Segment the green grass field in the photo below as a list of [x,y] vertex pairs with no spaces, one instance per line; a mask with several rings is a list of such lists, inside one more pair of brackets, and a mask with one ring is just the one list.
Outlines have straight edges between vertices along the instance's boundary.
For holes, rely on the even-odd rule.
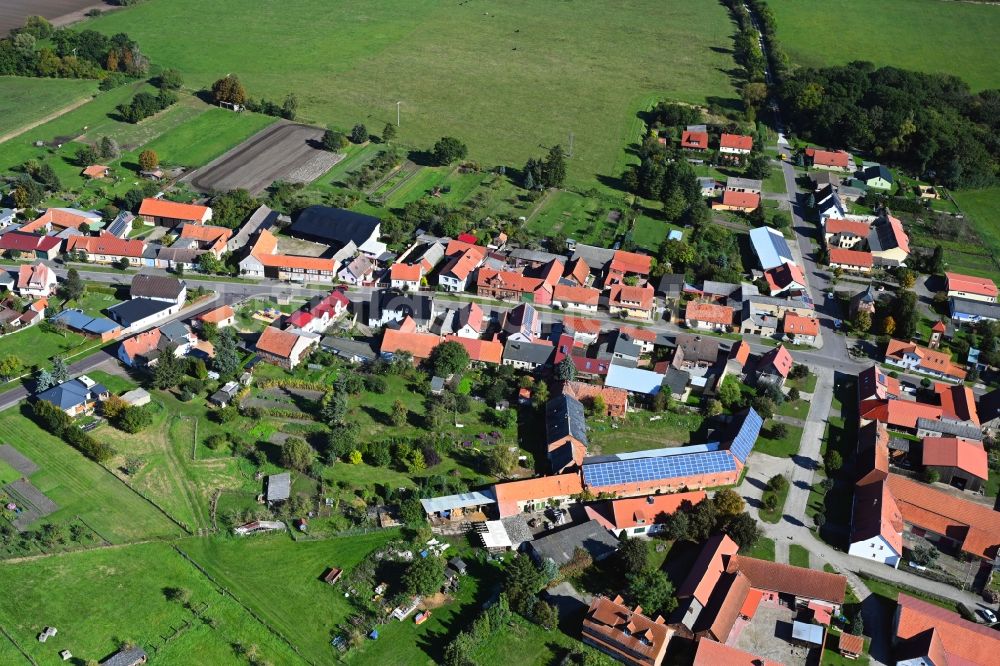
[[[607,420],[602,421],[588,420],[590,445],[594,453],[608,454],[621,453],[653,448],[684,445],[697,440],[697,434],[704,422],[703,417],[697,414],[666,412],[660,414],[633,411],[613,429]],[[650,417],[658,416],[660,420],[650,421]]]
[[0,77],[0,136],[19,129],[48,115],[88,97],[97,91],[96,81],[89,80],[14,77]]
[[1000,42],[995,38],[1000,32],[1000,7],[982,3],[944,2],[937,0],[885,0],[875,3],[864,0],[829,0],[819,3],[808,0],[769,0],[778,28],[778,37],[793,63],[809,66],[844,64],[854,60],[868,60],[880,65],[890,65],[922,71],[953,74],[965,80],[975,90],[1000,87],[1000,74],[995,65],[1000,59]]
[[348,128],[361,121],[377,134],[385,123],[396,120],[396,102],[401,102],[400,142],[424,147],[445,134],[464,138],[474,159],[520,166],[526,159],[575,134],[570,180],[592,183],[595,174],[617,175],[638,109],[647,106],[652,94],[703,103],[711,96],[736,102],[728,71],[734,68],[730,53],[733,27],[720,3],[677,0],[635,0],[624,5],[590,0],[542,5],[526,0],[497,3],[475,0],[457,5],[427,0],[339,3],[305,0],[293,3],[265,0],[248,7],[241,1],[156,0],[87,22],[86,27],[108,33],[127,32],[157,64],[181,69],[188,85],[206,87],[225,73],[239,73],[252,96],[281,100],[289,91],[298,94],[301,119]]
[[[969,190],[952,193],[966,217],[977,231],[984,247],[996,257],[1000,252],[1000,186],[976,190]],[[996,280],[999,272],[991,262],[975,257],[971,267],[962,266],[961,271],[970,272],[979,269],[979,274]],[[958,254],[946,250],[946,262],[955,263],[950,255]]]
[[111,542],[118,543],[152,537],[178,535],[181,531],[157,510],[128,488],[102,467],[86,459],[68,445],[45,432],[17,410],[11,409],[0,414],[0,441],[12,444],[16,449],[39,465],[40,469],[30,477],[31,482],[61,508],[42,522],[69,521],[77,516],[82,517],[89,526]]
[[12,354],[19,358],[26,368],[36,365],[46,365],[53,356],[71,354],[78,350],[86,347],[87,338],[80,334],[69,331],[45,332],[38,325],[0,337],[0,357]]
[[790,457],[798,452],[803,429],[799,426],[787,425],[785,436],[778,438],[773,438],[768,436],[770,426],[764,428],[754,448],[755,452],[761,453],[778,457]]
[[789,564],[800,567],[809,568],[810,564],[810,560],[809,551],[804,547],[798,544],[789,544]]
[[[256,645],[267,663],[300,665],[306,663],[227,595],[220,595],[216,586],[167,544],[157,543],[63,555],[0,567],[0,585],[4,590],[5,603],[0,605],[0,623],[39,664],[58,664],[58,651],[68,648],[80,662],[105,659],[124,641],[130,639],[150,653],[150,663],[246,664],[246,658],[235,654],[233,644]],[[166,587],[180,587],[191,592],[191,607],[202,614],[200,619],[180,603],[166,600],[164,593]],[[0,661],[6,664],[26,663],[24,658],[7,660],[4,655],[13,654],[5,638],[0,643]],[[56,626],[58,634],[43,644],[35,639],[44,626]],[[305,609],[302,618],[315,614]]]
[[773,562],[775,559],[775,544],[774,540],[767,537],[761,537],[755,545],[744,554],[748,556]]

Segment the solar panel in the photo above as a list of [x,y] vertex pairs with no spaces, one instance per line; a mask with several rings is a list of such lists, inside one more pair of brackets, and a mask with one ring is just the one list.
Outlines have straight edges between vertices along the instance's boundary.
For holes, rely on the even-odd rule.
[[589,487],[603,487],[629,483],[654,481],[731,471],[736,469],[735,459],[726,451],[709,452],[674,456],[632,459],[613,462],[584,465],[583,471],[585,484]]
[[730,451],[743,463],[745,463],[758,438],[763,421],[759,414],[750,407],[747,414],[743,417],[743,421],[730,447]]

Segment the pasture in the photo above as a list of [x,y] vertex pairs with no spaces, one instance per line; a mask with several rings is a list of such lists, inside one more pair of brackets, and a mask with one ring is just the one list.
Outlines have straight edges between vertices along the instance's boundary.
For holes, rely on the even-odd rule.
[[20,129],[74,103],[87,98],[97,91],[96,81],[87,80],[35,78],[2,76],[0,80],[0,137]]
[[425,147],[444,134],[460,137],[469,145],[471,158],[490,164],[516,165],[575,135],[569,181],[592,184],[595,175],[616,175],[624,162],[626,140],[634,133],[635,111],[648,105],[651,94],[704,104],[710,98],[729,106],[739,104],[730,77],[732,24],[721,3],[680,0],[635,0],[625,4],[586,0],[541,5],[534,1],[442,3],[432,0],[365,0],[349,3],[303,0],[293,3],[263,0],[250,8],[242,1],[154,0],[86,22],[86,27],[108,33],[127,32],[158,65],[180,68],[188,85],[206,87],[228,71],[239,74],[251,96],[279,101],[291,91],[299,97],[299,120],[348,129],[360,121],[377,134],[385,123],[396,120],[396,102],[401,102],[400,142]]
[[[216,586],[170,546],[163,543],[147,543],[120,548],[59,555],[52,558],[0,566],[0,585],[4,589],[5,603],[0,605],[0,623],[39,664],[59,664],[58,651],[68,648],[79,661],[102,660],[115,651],[122,642],[130,639],[150,653],[152,663],[246,664],[246,658],[235,653],[235,644],[256,645],[261,657],[271,664],[305,664],[291,649],[228,596],[221,594]],[[189,607],[166,598],[165,589],[175,587],[190,591]],[[58,635],[41,644],[36,640],[37,633],[50,624],[58,629]],[[5,663],[25,663],[22,657],[16,661],[2,658],[9,652],[7,639],[0,639],[0,659]]]
[[1000,60],[1000,42],[995,38],[1000,32],[1000,7],[984,3],[946,2],[939,0],[882,0],[876,3],[865,0],[829,0],[819,3],[806,0],[768,0],[776,19],[779,40],[793,63],[806,66],[840,65],[856,60],[867,60],[880,65],[890,65],[920,71],[953,74],[965,80],[973,90],[1000,87],[1000,75],[995,64]]

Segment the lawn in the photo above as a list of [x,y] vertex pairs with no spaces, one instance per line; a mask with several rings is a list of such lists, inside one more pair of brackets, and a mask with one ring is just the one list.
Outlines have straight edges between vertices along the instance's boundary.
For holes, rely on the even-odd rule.
[[902,592],[954,612],[956,607],[954,602],[936,596],[908,586],[895,584],[872,576],[860,571],[858,575],[871,592],[894,604],[898,599],[899,593]]
[[810,568],[810,560],[809,551],[804,547],[798,544],[789,544],[789,564],[800,567],[806,568]]
[[[263,659],[270,663],[299,664],[306,663],[229,596],[220,595],[216,586],[166,543],[149,543],[124,548],[75,553],[0,567],[0,585],[4,590],[5,603],[0,605],[0,623],[39,664],[58,664],[57,652],[68,648],[80,662],[104,659],[116,650],[123,640],[132,640],[149,652],[152,663],[246,664],[246,659],[234,653],[234,644],[257,645]],[[200,620],[181,603],[166,600],[164,588],[179,587],[191,592],[190,606],[203,614]],[[58,634],[43,644],[35,639],[44,626],[56,626]],[[308,618],[316,613],[303,610],[299,618]],[[25,663],[3,660],[0,647],[0,659],[5,663]],[[237,568],[244,569],[246,562],[240,562]],[[258,560],[271,567],[269,560]]]
[[30,477],[31,482],[59,506],[59,510],[45,518],[44,522],[68,522],[78,515],[96,532],[114,544],[151,537],[173,536],[180,533],[180,529],[148,503],[100,466],[86,459],[68,445],[45,432],[14,408],[0,413],[0,441],[12,444],[16,449],[39,465],[40,469]]
[[94,94],[97,90],[96,82],[92,80],[18,77],[2,76],[0,80],[0,136],[19,129],[46,116]]
[[99,370],[97,371],[88,371],[87,376],[106,387],[112,394],[120,394],[136,388],[137,384],[129,379],[118,374],[113,374]]
[[771,562],[775,561],[775,544],[774,540],[767,537],[761,536],[758,540],[754,547],[746,551],[744,554],[750,557],[766,560]]
[[[588,419],[590,448],[592,454],[611,454],[672,446],[677,446],[704,441],[699,436],[704,420],[702,416],[696,413],[684,413],[666,412],[658,414],[644,411],[638,412],[634,411],[629,413],[625,419],[613,423],[606,420]],[[650,419],[659,417],[654,421]]]
[[[623,163],[625,143],[635,134],[636,110],[647,107],[653,94],[699,103],[719,97],[726,106],[738,104],[728,73],[733,67],[731,52],[732,25],[721,3],[677,0],[636,0],[625,5],[590,0],[544,4],[523,0],[497,4],[481,0],[452,5],[429,0],[390,0],[332,4],[319,0],[290,3],[266,0],[249,8],[238,0],[204,3],[197,0],[155,0],[87,22],[85,26],[107,33],[127,32],[156,63],[183,71],[187,85],[205,87],[227,72],[239,73],[251,96],[281,101],[289,91],[298,95],[300,119],[347,129],[361,121],[376,133],[396,116],[397,102],[401,102],[400,142],[423,147],[445,134],[463,138],[470,146],[470,157],[488,164],[518,165],[556,143],[566,144],[573,133],[570,181],[593,183],[596,174],[617,176]],[[260,47],[294,35],[294,46],[278,49]],[[638,60],[659,66],[636,67]]]
[[815,391],[817,381],[817,377],[815,373],[810,372],[804,379],[788,379],[786,382],[786,388],[797,388],[800,392],[811,393]]
[[767,492],[774,492],[778,499],[778,504],[774,510],[770,511],[762,506],[758,512],[760,520],[773,524],[777,524],[780,520],[783,514],[783,510],[787,497],[791,485],[786,483],[779,491],[765,491],[765,496]]
[[[991,257],[995,257],[1000,250],[1000,201],[1000,186],[976,190],[961,191],[952,193],[966,217],[977,231],[982,243],[990,252]],[[981,275],[996,280],[1000,269],[987,259],[980,255],[970,262],[973,266],[962,266],[961,270],[968,273]],[[946,262],[955,263],[952,255],[958,253],[946,250]],[[995,6],[990,9],[1000,9]],[[959,255],[960,259],[965,255]]]
[[786,400],[775,410],[777,414],[788,417],[801,419],[805,419],[808,414],[810,403],[803,399],[793,401],[791,400]]
[[786,434],[781,437],[770,437],[772,424],[762,430],[754,448],[754,452],[785,458],[792,456],[798,453],[803,427],[786,424]]
[[66,330],[45,331],[38,324],[0,337],[0,358],[12,353],[28,368],[38,365],[46,365],[55,356],[68,356],[93,344],[100,345],[99,341],[92,341],[80,334]]
[[87,290],[81,298],[75,301],[66,302],[63,307],[83,310],[87,314],[94,317],[108,317],[104,310],[122,301],[110,294]]
[[947,73],[961,77],[975,90],[1000,87],[1000,76],[994,64],[1000,59],[1000,45],[994,37],[1000,32],[1000,8],[978,3],[941,2],[937,0],[883,0],[877,4],[864,0],[830,0],[820,3],[803,0],[771,0],[769,4],[776,18],[778,38],[793,63],[809,66],[844,64],[856,60],[868,60],[880,65],[889,65],[922,71]]

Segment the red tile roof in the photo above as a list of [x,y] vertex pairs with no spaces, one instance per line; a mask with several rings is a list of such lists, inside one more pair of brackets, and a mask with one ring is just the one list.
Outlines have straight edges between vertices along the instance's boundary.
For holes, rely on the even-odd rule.
[[600,395],[604,401],[608,413],[613,416],[624,416],[627,411],[628,399],[628,392],[618,388],[596,385],[578,381],[568,381],[563,384],[562,393],[583,402]]
[[888,445],[890,437],[886,424],[879,421],[872,421],[859,429],[859,437],[857,465],[858,486],[883,480],[889,475],[889,452]]
[[[997,663],[997,656],[1000,652],[1000,633],[995,630],[964,619],[956,613],[900,592],[898,599],[898,620],[895,625],[896,637],[902,641],[908,640],[930,631],[937,635],[950,663],[954,660],[964,665],[989,666]],[[935,660],[936,664],[945,662]]]
[[70,228],[77,229],[84,223],[90,224],[93,220],[90,218],[79,215],[68,210],[53,208],[49,208],[37,218],[21,227],[20,231],[27,233],[38,231],[50,225],[53,227],[64,229]]
[[1000,513],[986,506],[956,497],[950,494],[933,488],[929,485],[890,473],[888,480],[889,488],[896,500],[905,521],[939,534],[943,534],[962,542],[962,550],[976,556],[990,559],[994,557],[1000,544]]
[[20,264],[18,273],[17,289],[31,289],[32,285],[47,286],[55,282],[54,276],[51,269],[44,263],[36,264]]
[[842,168],[848,168],[850,164],[850,154],[844,151],[829,151],[813,148],[808,148],[805,152],[807,156],[811,157],[814,165],[825,166],[830,166]]
[[897,246],[907,254],[910,252],[909,245],[909,238],[904,229],[902,222],[897,218],[891,215],[887,215],[887,220],[893,235],[894,240]]
[[778,292],[783,290],[794,284],[806,287],[806,279],[802,270],[798,265],[786,262],[780,266],[768,270],[764,272],[764,276],[772,292]]
[[582,333],[595,334],[600,333],[603,325],[600,320],[591,319],[567,315],[563,318],[563,322],[566,327],[576,332]]
[[720,137],[720,148],[726,148],[744,150],[752,150],[753,144],[753,140],[751,136],[734,134],[723,133]]
[[139,215],[184,220],[194,222],[202,222],[210,208],[204,206],[180,203],[154,198],[147,198],[142,201],[139,211]]
[[622,325],[618,327],[619,332],[630,336],[639,341],[652,343],[656,341],[658,335],[653,331],[645,328]]
[[609,300],[611,305],[633,309],[639,309],[648,311],[652,309],[654,298],[654,290],[649,284],[644,287],[626,285],[619,283],[612,286],[610,293]]
[[321,272],[333,272],[336,266],[334,259],[327,259],[316,257],[309,257],[293,255],[279,254],[271,254],[264,253],[255,255],[263,266],[282,269],[290,269],[313,270]]
[[493,487],[498,505],[500,517],[506,517],[520,513],[516,503],[532,500],[546,500],[550,498],[574,495],[581,493],[583,489],[580,473],[560,474],[497,484]]
[[644,525],[651,525],[664,522],[665,518],[673,514],[684,505],[695,505],[708,497],[704,491],[687,492],[610,500],[596,505],[588,505],[586,509],[589,518],[595,519],[608,529],[619,530]]
[[726,568],[725,557],[736,555],[739,549],[738,545],[727,535],[715,535],[708,539],[677,593],[678,598],[694,597],[703,607],[707,604],[715,588]]
[[28,252],[35,251],[48,252],[57,247],[62,243],[62,239],[52,236],[45,236],[17,231],[10,231],[0,236],[0,250],[8,250],[20,252]]
[[468,353],[471,360],[481,362],[495,364],[501,364],[504,346],[497,340],[486,340],[465,338],[453,335],[449,335],[444,338],[445,341],[453,341],[462,345]]
[[225,247],[226,243],[233,235],[233,230],[228,228],[211,225],[191,224],[183,224],[179,238],[194,240],[208,245],[211,250],[216,251],[220,251]]
[[383,339],[380,349],[383,354],[403,351],[408,352],[417,360],[423,360],[429,358],[432,351],[441,341],[440,336],[427,333],[405,332],[401,330],[386,328],[383,333]]
[[108,170],[108,167],[103,165],[90,165],[83,169],[82,174],[83,175],[89,178],[103,178],[106,174]]
[[916,355],[919,359],[919,365],[921,369],[937,371],[963,381],[967,373],[964,369],[951,362],[951,358],[949,354],[917,345],[913,343],[890,338],[885,355],[889,358],[901,359],[907,353]]
[[710,303],[704,303],[692,301],[687,304],[685,312],[685,319],[689,321],[703,322],[730,326],[733,322],[733,309],[729,307]]
[[838,650],[843,653],[859,655],[863,652],[864,646],[864,637],[862,636],[845,633],[841,633],[838,639]]
[[266,353],[282,358],[290,358],[295,345],[299,339],[298,335],[290,331],[280,329],[275,326],[268,326],[263,330],[256,343],[257,350]]
[[941,420],[942,409],[935,405],[897,399],[869,399],[862,401],[859,411],[862,419],[880,421],[899,428],[916,429],[917,420],[923,418],[934,420]]
[[682,133],[681,142],[681,148],[702,149],[707,149],[709,138],[707,132],[693,131],[686,130]]
[[955,467],[983,480],[987,480],[989,473],[987,454],[981,442],[953,437],[925,437],[923,441],[923,453],[922,462],[924,466]]
[[991,297],[997,297],[998,291],[996,284],[990,279],[972,276],[951,272],[946,272],[947,286],[948,291],[957,291]]
[[419,282],[423,274],[423,268],[419,263],[415,264],[394,263],[390,269],[390,279],[394,281],[397,280],[409,282]]
[[662,661],[673,632],[659,616],[654,620],[642,614],[639,606],[633,610],[623,604],[620,595],[613,600],[598,595],[592,601],[583,622],[582,633],[584,640],[601,646],[603,650],[617,656],[618,660],[634,666],[658,666]]
[[197,319],[204,323],[218,323],[227,319],[234,317],[235,313],[232,307],[227,304],[204,313],[198,316]]
[[742,365],[745,365],[749,358],[751,351],[749,344],[745,340],[741,340],[732,346],[730,351],[729,358],[736,361]]
[[567,267],[566,277],[571,278],[581,285],[585,285],[590,275],[590,268],[582,257],[571,262]]
[[553,291],[553,300],[556,301],[597,306],[599,301],[601,291],[590,287],[575,286],[560,284],[556,284]]
[[740,192],[729,190],[724,190],[721,202],[723,206],[752,210],[757,208],[760,204],[761,197],[758,193]]
[[789,351],[782,345],[779,346],[768,352],[761,357],[761,367],[765,368],[772,367],[778,372],[781,377],[787,378],[790,371],[794,363],[794,361]]
[[314,319],[313,315],[311,313],[301,310],[299,310],[289,315],[285,323],[289,326],[301,328],[305,326]]
[[159,328],[154,328],[126,339],[121,342],[122,346],[128,357],[134,359],[138,356],[144,356],[157,349],[161,338],[161,333]]
[[818,336],[820,331],[820,326],[818,318],[813,317],[801,316],[790,311],[785,313],[784,319],[783,330],[786,335],[793,335]]
[[896,555],[902,557],[903,551],[902,533],[904,528],[903,518],[899,507],[889,487],[888,478],[875,482],[856,486],[850,540],[854,543],[880,536],[886,541]]
[[103,234],[97,237],[83,236],[74,236],[67,239],[66,252],[82,250],[89,254],[134,258],[141,257],[146,247],[146,243],[141,240],[127,240],[118,238],[109,234]]
[[763,658],[751,653],[702,637],[698,640],[697,648],[692,666],[783,666],[781,662]]
[[825,223],[825,232],[829,234],[845,234],[857,236],[864,238],[867,237],[870,231],[870,226],[868,222],[835,218],[828,218]]
[[862,267],[871,268],[874,262],[872,252],[853,250],[833,247],[829,249],[829,258],[830,264],[835,264],[853,267]]
[[870,368],[860,372],[858,376],[859,396],[861,400],[875,398],[884,399],[890,397],[900,397],[900,384],[898,379],[891,377],[877,365],[873,364]]
[[935,382],[934,389],[940,401],[944,416],[974,423],[976,425],[980,424],[974,393],[970,387],[963,385],[953,385],[940,382]]
[[747,557],[734,554],[728,558],[726,569],[728,573],[741,573],[747,577],[754,588],[784,594],[789,594],[804,599],[816,599],[838,604],[842,604],[845,598],[847,582],[846,576],[822,571]]
[[620,250],[615,250],[611,261],[609,265],[609,270],[613,272],[630,273],[642,275],[648,275],[651,269],[651,256]]

